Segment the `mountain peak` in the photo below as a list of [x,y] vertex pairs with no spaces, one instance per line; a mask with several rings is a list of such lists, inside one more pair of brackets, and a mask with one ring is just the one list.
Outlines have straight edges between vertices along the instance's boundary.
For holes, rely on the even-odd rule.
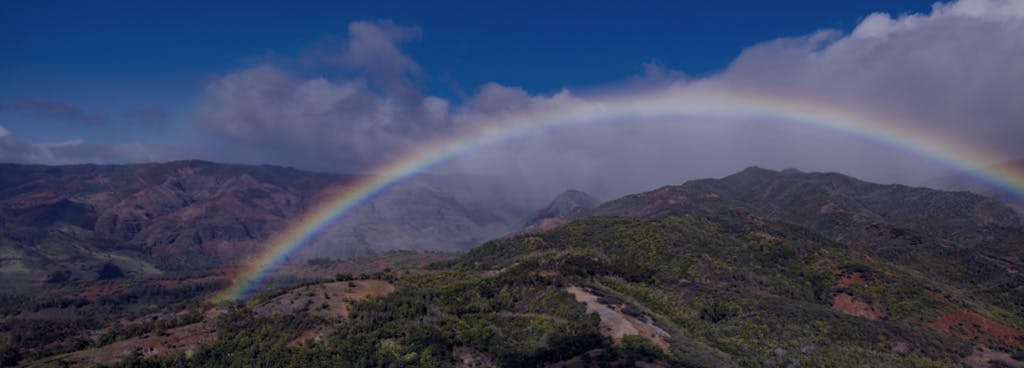
[[600,201],[596,198],[587,193],[573,189],[569,189],[555,197],[553,201],[549,205],[546,209],[553,210],[555,214],[564,215],[578,208],[593,208],[600,204]]
[[592,209],[600,205],[600,201],[596,198],[584,192],[573,189],[569,189],[555,197],[549,205],[532,216],[525,222],[522,228],[522,232],[530,232],[543,231],[567,222],[572,215],[580,211]]
[[[756,166],[750,166],[736,173],[727,176],[725,179],[733,178],[754,179],[766,179],[778,177],[785,174],[781,172]],[[792,173],[784,173],[786,174],[792,174]]]
[[825,185],[850,187],[851,186],[861,186],[869,184],[856,178],[842,173],[832,172],[807,172],[792,168],[788,168],[781,171],[766,169],[755,166],[751,166],[737,173],[725,177],[721,179],[723,182],[728,183],[735,187],[749,190],[753,186],[760,184],[777,184],[782,181],[796,181],[816,185]]

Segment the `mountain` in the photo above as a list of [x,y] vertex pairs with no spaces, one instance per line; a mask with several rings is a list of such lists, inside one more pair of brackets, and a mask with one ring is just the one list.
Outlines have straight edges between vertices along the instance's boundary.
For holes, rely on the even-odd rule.
[[668,186],[649,192],[627,196],[604,204],[576,217],[599,216],[656,217],[665,216],[704,215],[729,210],[736,210],[770,219],[806,226],[820,232],[833,241],[842,242],[864,253],[921,273],[995,306],[994,313],[1015,318],[1024,314],[1024,251],[1024,228],[1019,214],[999,200],[967,192],[951,192],[897,185],[883,185],[865,182],[838,173],[803,173],[795,171],[778,172],[754,167],[721,179],[694,180],[678,186]]
[[464,251],[489,239],[509,233],[515,218],[504,216],[478,204],[463,202],[450,193],[425,181],[414,181],[401,184],[387,194],[372,199],[350,213],[341,221],[326,230],[319,241],[309,246],[300,254],[300,258],[328,257],[341,259],[394,250],[444,251],[449,252]]
[[[274,166],[229,165],[198,161],[182,161],[159,164],[49,166],[0,164],[0,283],[10,288],[79,280],[86,281],[117,277],[148,277],[166,272],[231,267],[260,252],[270,237],[286,228],[311,208],[355,180],[358,176],[316,173]],[[324,257],[347,258],[392,250],[464,250],[484,240],[508,232],[515,221],[491,213],[482,207],[462,203],[450,194],[423,181],[414,181],[398,186],[359,209],[325,232],[324,241],[314,244],[298,256],[299,260]]]
[[[310,273],[303,283],[271,288],[239,303],[219,305],[203,302],[224,285],[165,281],[176,288],[134,287],[107,293],[105,297],[36,296],[0,298],[0,359],[5,364],[150,367],[282,366],[539,367],[751,367],[780,366],[825,367],[1024,367],[1024,280],[1020,274],[1024,227],[1017,213],[998,200],[976,194],[870,183],[836,173],[809,173],[751,168],[725,178],[696,180],[597,204],[573,192],[534,218],[563,218],[568,222],[547,230],[502,237],[485,243],[457,257],[443,257],[426,266],[418,254],[400,254],[387,268],[380,258],[361,259],[345,266],[316,258],[295,269]],[[40,221],[75,222],[83,211],[63,203]],[[104,291],[112,283],[103,281],[96,290]]]
[[576,190],[567,190],[558,196],[546,207],[528,218],[521,227],[521,232],[535,232],[548,230],[556,226],[566,223],[568,218],[572,217],[577,213],[581,213],[585,210],[591,209],[599,205],[600,201],[596,198],[584,192]]
[[[945,175],[926,181],[923,185],[943,190],[962,191],[969,191],[1001,199],[1005,201],[1022,213],[1024,213],[1024,199],[1019,195],[1009,192],[1005,189],[996,187],[989,183],[981,181],[970,175],[959,173]],[[1024,172],[1024,159],[1007,161],[993,166],[987,169],[998,172]]]
[[[168,331],[168,351],[125,356],[124,366],[210,366],[239,365],[472,367],[751,367],[774,366],[835,367],[885,366],[898,367],[1020,366],[1024,337],[1020,320],[993,316],[992,305],[914,271],[869,255],[809,228],[737,211],[725,211],[714,214],[634,218],[598,216],[586,218],[547,231],[490,241],[460,257],[412,272],[385,272],[369,276],[377,288],[370,292],[365,284],[327,281],[264,296],[222,311],[214,328],[222,332],[219,339],[190,347],[194,353],[183,353],[175,330]],[[63,356],[67,359],[86,358],[111,349],[104,345]],[[191,331],[211,322],[196,322],[177,329]]]

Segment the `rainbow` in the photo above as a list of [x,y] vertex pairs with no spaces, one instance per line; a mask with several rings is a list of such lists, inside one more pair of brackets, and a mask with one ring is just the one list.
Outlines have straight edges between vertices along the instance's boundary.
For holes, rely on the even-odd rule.
[[729,91],[695,91],[682,88],[671,88],[663,91],[585,101],[572,100],[555,107],[502,115],[477,128],[418,146],[384,165],[373,175],[366,176],[351,184],[322,203],[285,231],[277,235],[263,252],[238,273],[230,287],[217,295],[215,302],[241,300],[269,274],[325,229],[365,201],[372,198],[396,184],[444,161],[493,143],[547,128],[608,122],[661,120],[682,121],[689,119],[756,119],[760,121],[783,122],[827,129],[862,138],[913,153],[973,176],[1024,198],[1024,172],[990,169],[992,163],[1002,161],[1005,157],[966,145],[908,124],[867,114],[848,111],[832,106],[764,94]]

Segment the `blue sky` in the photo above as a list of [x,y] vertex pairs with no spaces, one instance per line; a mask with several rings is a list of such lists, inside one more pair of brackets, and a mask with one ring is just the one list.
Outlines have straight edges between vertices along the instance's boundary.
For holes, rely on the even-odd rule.
[[[1023,157],[1024,103],[1024,0],[950,0],[942,2],[897,0],[685,1],[569,1],[541,2],[329,2],[299,6],[284,2],[0,2],[0,161],[52,164],[145,162],[195,158],[223,162],[284,165],[333,172],[367,172],[421,144],[500,121],[501,114],[563,108],[577,101],[600,103],[603,98],[640,98],[638,93],[717,90],[780,96],[805,104],[880,116],[908,131],[925,130],[989,152],[995,160]],[[691,178],[723,176],[748,166],[843,172],[869,180],[919,184],[950,169],[902,149],[827,130],[800,128],[777,121],[675,121],[668,125],[625,119],[610,124],[540,131],[525,138],[499,142],[453,160],[435,170],[485,178],[482,190],[495,190],[501,183],[544,199],[569,187],[613,197]]]
[[[502,2],[327,2],[299,7],[290,2],[198,2],[182,5],[169,2],[2,2],[0,12],[0,104],[28,100],[66,103],[86,113],[104,117],[102,124],[83,124],[68,116],[43,117],[27,113],[25,109],[0,111],[0,123],[24,142],[50,142],[81,138],[96,143],[134,142],[161,143],[172,137],[185,137],[192,126],[194,104],[209,79],[266,60],[275,60],[300,74],[329,74],[333,72],[297,61],[306,50],[346,37],[346,27],[352,21],[385,19],[421,30],[421,36],[402,48],[424,71],[414,79],[422,91],[458,102],[488,81],[522,88],[532,93],[549,93],[565,87],[582,88],[616,82],[641,73],[645,62],[656,60],[672,69],[700,77],[725,68],[745,47],[779,37],[803,35],[820,29],[832,28],[849,31],[870,12],[904,13],[928,11],[930,1],[844,0],[839,1],[667,1],[633,2],[610,1]],[[138,111],[149,111],[148,120],[159,120],[156,128],[133,117]]]

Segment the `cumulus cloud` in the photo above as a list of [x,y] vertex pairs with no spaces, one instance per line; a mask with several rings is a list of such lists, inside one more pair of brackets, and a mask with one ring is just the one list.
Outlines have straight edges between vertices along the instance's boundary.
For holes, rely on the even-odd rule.
[[[367,170],[424,141],[499,121],[502,116],[636,93],[707,88],[769,94],[881,115],[1013,156],[1024,156],[1018,137],[1024,137],[1024,62],[1024,2],[1008,0],[966,0],[936,5],[928,14],[871,14],[850,32],[823,30],[802,36],[772,40],[747,48],[724,71],[694,80],[655,61],[647,63],[643,74],[596,92],[567,90],[541,96],[516,87],[490,83],[480,86],[459,105],[421,92],[414,81],[425,73],[400,47],[420,37],[420,30],[385,22],[357,22],[349,25],[349,35],[331,61],[348,72],[344,78],[307,77],[268,63],[221,76],[207,85],[199,115],[204,124],[232,140],[266,154],[296,157],[308,167],[338,171]],[[750,165],[840,171],[877,181],[917,183],[940,170],[934,162],[836,132],[783,125],[770,121],[717,121],[690,119],[674,122],[629,121],[550,130],[488,146],[436,170],[454,177],[475,176],[478,181],[454,180],[468,192],[488,196],[521,196],[524,201],[544,200],[568,187],[579,188],[606,198],[698,177],[725,175]],[[256,159],[274,162],[273,156]]]
[[414,28],[400,27],[391,22],[356,22],[349,25],[349,38],[339,54],[333,56],[338,66],[354,72],[356,76],[349,79],[329,80],[322,77],[306,78],[268,63],[241,70],[219,77],[206,86],[198,116],[205,125],[237,142],[267,148],[267,153],[309,157],[315,168],[338,171],[355,170],[390,156],[424,138],[448,133],[450,103],[442,98],[424,95],[414,88],[410,79],[421,72],[417,64],[399,50],[399,44],[417,38],[420,32]]
[[[1024,2],[1008,0],[969,0],[935,5],[929,14],[892,15],[879,13],[868,16],[850,33],[827,29],[803,36],[773,40],[747,48],[728,68],[703,80],[678,79],[669,87],[697,92],[705,88],[771,95],[888,117],[891,124],[907,124],[914,129],[930,131],[958,142],[1002,154],[1005,159],[1024,157],[1020,139],[1024,133],[1024,62],[1024,7]],[[620,178],[629,173],[652,179],[647,186],[669,183],[665,170],[686,177],[723,174],[717,170],[734,170],[750,164],[779,168],[793,166],[806,169],[840,171],[877,181],[916,184],[946,169],[934,162],[901,151],[899,147],[887,147],[838,133],[772,122],[698,122],[668,126],[633,124],[637,129],[617,132],[619,139],[608,142],[608,149],[630,147],[620,154],[630,159],[610,157],[595,144],[589,155],[606,163],[610,174]],[[587,176],[584,170],[576,171],[586,182],[614,184],[601,176]],[[633,184],[644,186],[642,179]]]
[[[748,48],[723,71],[701,79],[691,79],[654,62],[645,65],[646,73],[598,95],[576,95],[572,98],[598,102],[603,96],[663,91],[699,93],[705,90],[781,96],[811,104],[834,106],[890,118],[892,124],[910,124],[912,128],[932,131],[962,143],[1001,153],[1007,158],[1024,156],[1019,140],[1024,134],[1024,65],[1018,61],[1024,59],[1024,3],[1018,1],[968,0],[936,5],[929,14],[892,15],[880,13],[867,16],[853,31],[822,30],[804,36],[771,40]],[[893,146],[886,146],[842,133],[766,120],[734,121],[687,119],[665,123],[630,122],[554,130],[530,139],[501,144],[458,161],[466,171],[504,175],[508,181],[518,176],[529,177],[525,187],[548,193],[567,187],[583,188],[604,196],[614,196],[698,177],[724,175],[750,165],[844,172],[875,181],[917,184],[949,168]],[[479,108],[467,103],[468,110],[488,112],[523,108],[523,103],[543,99],[518,90],[506,91],[492,86],[483,88],[477,98],[488,101]]]
[[881,13],[869,15],[849,35],[833,31],[822,31],[803,37],[774,40],[747,49],[726,71],[715,77],[716,81],[768,93],[783,94],[802,99],[866,110],[916,123],[978,145],[986,145],[1016,155],[1021,155],[1018,137],[1024,136],[1024,103],[1024,64],[1019,62],[1024,56],[1024,2],[1008,0],[965,0],[955,3],[935,5],[930,14],[913,14],[894,17]]
[[393,92],[401,92],[408,93],[410,86],[406,77],[420,75],[422,72],[419,66],[399,49],[400,44],[420,38],[421,32],[418,28],[410,27],[401,27],[390,21],[380,21],[378,22],[354,22],[349,25],[348,30],[349,39],[344,51],[338,58],[339,64],[343,67],[364,70],[373,78],[380,81]]
[[380,94],[369,88],[364,80],[331,81],[321,78],[303,79],[271,65],[263,65],[227,75],[208,85],[205,90],[205,100],[199,112],[200,119],[210,127],[241,143],[266,147],[271,152],[280,150],[300,153],[320,162],[332,162],[338,166],[320,168],[338,170],[357,168],[373,157],[386,158],[401,146],[412,144],[416,138],[445,133],[448,117],[448,101],[430,96],[412,99]]

